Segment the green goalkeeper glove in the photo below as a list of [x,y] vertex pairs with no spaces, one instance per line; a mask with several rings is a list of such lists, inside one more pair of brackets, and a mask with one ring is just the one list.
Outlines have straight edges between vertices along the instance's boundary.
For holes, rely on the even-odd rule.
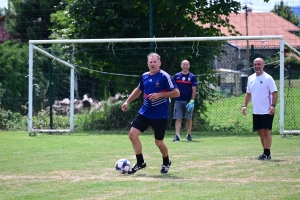
[[190,112],[192,112],[194,109],[194,100],[190,100],[190,101],[186,106],[187,110]]

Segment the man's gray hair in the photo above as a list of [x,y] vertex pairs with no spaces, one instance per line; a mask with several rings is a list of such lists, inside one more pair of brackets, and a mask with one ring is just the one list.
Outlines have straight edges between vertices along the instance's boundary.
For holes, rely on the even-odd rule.
[[149,53],[147,57],[148,60],[150,57],[157,57],[158,59],[159,60],[160,60],[160,56],[156,53]]

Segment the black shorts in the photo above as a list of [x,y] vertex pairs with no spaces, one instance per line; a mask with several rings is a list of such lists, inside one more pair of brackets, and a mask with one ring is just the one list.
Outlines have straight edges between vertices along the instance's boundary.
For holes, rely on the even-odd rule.
[[272,125],[274,117],[274,115],[264,114],[263,115],[253,114],[253,131],[255,131],[263,129],[267,129],[272,130]]
[[143,132],[150,126],[153,128],[154,132],[155,139],[159,140],[163,140],[165,135],[165,132],[168,120],[166,119],[150,119],[143,116],[139,114],[137,114],[131,123],[131,127],[133,127],[137,129],[142,132]]

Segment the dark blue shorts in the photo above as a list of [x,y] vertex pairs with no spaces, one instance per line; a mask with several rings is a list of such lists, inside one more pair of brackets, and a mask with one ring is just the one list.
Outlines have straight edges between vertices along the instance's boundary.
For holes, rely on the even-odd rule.
[[264,114],[263,115],[253,114],[253,131],[255,131],[263,129],[267,129],[272,130],[272,125],[274,117],[274,115]]
[[142,132],[146,131],[146,130],[150,125],[154,131],[154,133],[155,139],[159,140],[163,140],[165,135],[165,132],[168,120],[166,119],[150,119],[143,116],[139,114],[137,114],[131,123],[131,127],[133,127],[137,129]]

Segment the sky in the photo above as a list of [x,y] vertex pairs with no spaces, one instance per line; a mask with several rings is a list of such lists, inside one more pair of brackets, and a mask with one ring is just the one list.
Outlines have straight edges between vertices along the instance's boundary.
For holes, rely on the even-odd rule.
[[[266,3],[262,0],[236,0],[240,2],[242,6],[246,4],[250,7],[252,8],[252,12],[268,12],[272,10],[276,4],[279,4],[281,0],[270,0],[268,1],[270,2]],[[284,0],[285,4],[291,7],[293,7],[300,6],[300,1],[298,0]]]
[[0,0],[0,8],[2,8],[6,7],[7,9],[7,6],[8,0]]

